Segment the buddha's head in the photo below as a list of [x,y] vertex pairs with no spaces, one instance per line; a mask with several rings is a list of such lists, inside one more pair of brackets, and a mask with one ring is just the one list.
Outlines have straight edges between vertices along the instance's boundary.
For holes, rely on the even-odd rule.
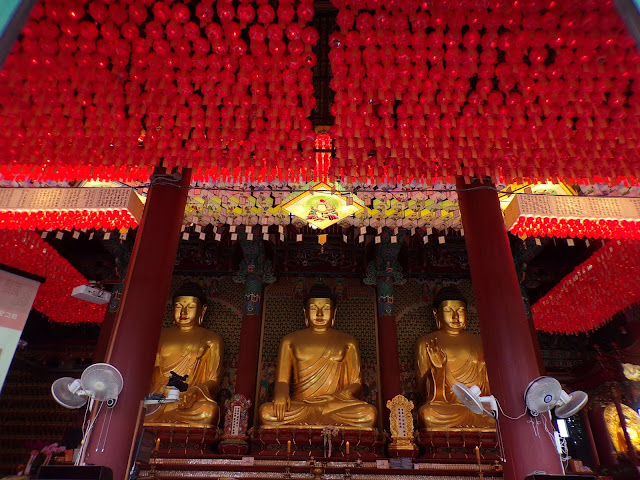
[[307,326],[317,329],[326,329],[332,327],[335,321],[336,307],[336,301],[332,291],[329,287],[323,284],[315,284],[309,291],[304,301],[305,322]]
[[191,282],[187,282],[181,286],[174,297],[174,316],[175,324],[180,328],[184,330],[189,330],[194,327],[202,324],[206,310],[205,299],[204,292],[198,284]]
[[453,334],[457,334],[465,328],[466,324],[466,315],[467,301],[460,291],[455,286],[447,286],[442,288],[436,293],[433,304],[434,314],[436,320],[437,328]]

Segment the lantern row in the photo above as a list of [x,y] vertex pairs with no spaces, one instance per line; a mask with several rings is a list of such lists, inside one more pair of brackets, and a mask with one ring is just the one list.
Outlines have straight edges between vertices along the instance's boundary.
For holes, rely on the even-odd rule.
[[312,49],[318,39],[318,33],[309,23],[314,16],[313,0],[262,3],[203,0],[198,2],[133,0],[126,2],[91,0],[44,0],[36,4],[19,40],[0,73],[0,173],[11,180],[41,177],[47,179],[98,178],[104,180],[147,181],[152,165],[194,167],[195,178],[257,178],[293,177],[293,172],[311,175],[315,134],[309,116],[314,106],[312,70],[317,61]]
[[640,239],[640,198],[589,197],[517,194],[504,210],[505,222],[509,231],[515,235],[541,237],[562,237],[606,239]]
[[85,229],[126,230],[137,227],[142,217],[143,203],[133,189],[129,188],[4,188],[0,189],[0,228],[52,230],[63,229]]
[[389,179],[398,182],[449,176],[490,176],[531,181],[558,176],[566,179],[627,180],[636,185],[640,167],[638,149],[640,104],[635,86],[640,73],[640,55],[611,1],[515,1],[484,0],[478,1],[392,2],[331,0],[338,9],[337,20],[339,30],[330,37],[331,87],[336,93],[332,111],[336,119],[331,131],[336,149],[333,170],[335,177]]
[[[438,229],[452,228],[459,231],[462,227],[457,195],[453,185],[438,184],[430,191],[407,191],[402,188],[390,188],[378,191],[367,189],[357,192],[357,198],[363,202],[364,209],[355,215],[345,217],[337,223],[344,227],[353,226],[357,227],[370,226],[374,228],[390,227],[397,228],[431,227]],[[225,223],[232,225],[292,225],[301,227],[307,224],[306,219],[290,215],[282,206],[291,192],[303,192],[313,188],[318,183],[312,182],[307,184],[273,184],[245,191],[226,190],[222,188],[204,189],[194,189],[188,200],[183,221],[185,225],[199,225],[203,227],[210,224]],[[341,189],[338,183],[335,188]]]
[[138,222],[131,212],[125,209],[120,210],[104,211],[73,210],[60,212],[44,211],[21,212],[5,211],[0,211],[0,229],[19,230],[25,229],[30,230],[80,230],[84,229],[117,230],[125,231],[138,226]]
[[640,270],[640,242],[631,240],[612,240],[606,244],[587,260],[577,267],[543,297],[532,306],[532,314],[536,329],[554,333],[572,334],[594,330],[604,324],[615,314],[640,300],[640,285],[637,281]]
[[614,239],[631,239],[640,240],[640,221],[610,220],[569,219],[520,217],[516,223],[509,229],[510,233],[522,237],[546,237],[569,238]]

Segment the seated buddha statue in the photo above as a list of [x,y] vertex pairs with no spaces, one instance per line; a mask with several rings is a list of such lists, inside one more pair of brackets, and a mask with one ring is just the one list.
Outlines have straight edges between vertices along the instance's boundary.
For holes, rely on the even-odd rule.
[[459,382],[469,387],[476,385],[480,387],[482,395],[489,395],[489,385],[480,336],[465,331],[467,302],[457,288],[450,286],[442,288],[436,295],[434,303],[434,314],[438,330],[421,337],[415,346],[415,361],[418,386],[426,401],[418,410],[418,421],[420,428],[440,430],[449,428],[472,429],[491,429],[496,427],[491,416],[475,414],[460,402],[451,390],[454,383]]
[[362,386],[359,348],[356,339],[350,335],[333,328],[336,311],[336,302],[331,290],[323,284],[317,284],[311,288],[304,302],[304,311],[307,328],[293,332],[283,338],[280,344],[277,361],[273,402],[264,403],[259,410],[259,423],[265,427],[334,425],[355,428],[372,428],[376,424],[377,412],[376,408],[358,398]]
[[186,390],[180,392],[178,402],[155,405],[148,409],[144,423],[147,426],[217,427],[219,420],[219,406],[213,398],[220,381],[222,368],[223,346],[222,336],[201,326],[206,310],[204,293],[196,283],[185,283],[179,290],[173,300],[175,326],[163,329],[160,337],[152,379],[151,393],[165,394],[172,372],[186,379]]

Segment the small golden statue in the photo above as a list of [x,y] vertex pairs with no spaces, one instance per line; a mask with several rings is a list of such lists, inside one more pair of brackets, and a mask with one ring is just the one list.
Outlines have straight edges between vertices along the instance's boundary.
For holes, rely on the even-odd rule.
[[[296,331],[284,337],[280,344],[275,375],[274,402],[263,403],[258,411],[260,424],[267,427],[336,425],[357,428],[372,428],[376,424],[377,412],[375,407],[357,398],[361,390],[360,354],[357,342],[351,335],[332,329],[335,320],[336,302],[330,288],[323,284],[316,284],[310,290],[305,300],[305,317],[307,328]],[[293,373],[293,392],[290,397],[290,384]]]
[[640,381],[640,365],[636,365],[628,363],[622,363],[623,371],[624,376],[629,380],[634,381]]
[[418,340],[415,350],[416,372],[419,388],[427,400],[418,410],[418,421],[420,428],[425,428],[439,430],[451,428],[483,430],[491,430],[495,428],[494,419],[489,416],[475,414],[459,402],[452,390],[453,383],[460,382],[469,387],[473,385],[480,387],[482,395],[489,395],[489,386],[480,337],[465,331],[467,302],[458,289],[452,286],[442,288],[437,294],[434,303],[434,313],[438,330],[422,337]]
[[202,324],[206,310],[205,297],[201,288],[196,283],[185,283],[174,297],[174,312],[175,326],[163,329],[160,337],[153,374],[151,392],[164,394],[172,372],[186,379],[187,389],[180,392],[178,402],[161,404],[146,413],[144,425],[151,426],[217,427],[219,420],[219,407],[213,398],[221,378],[223,351],[223,341],[220,335],[204,328]]

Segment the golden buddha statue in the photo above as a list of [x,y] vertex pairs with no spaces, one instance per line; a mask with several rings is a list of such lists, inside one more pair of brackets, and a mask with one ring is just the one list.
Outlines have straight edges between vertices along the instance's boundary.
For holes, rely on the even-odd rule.
[[438,330],[425,335],[418,340],[415,350],[416,372],[419,390],[427,400],[418,410],[418,421],[420,428],[441,430],[450,428],[483,430],[496,428],[492,417],[473,413],[458,401],[452,390],[452,385],[458,381],[468,386],[477,385],[481,390],[482,395],[489,395],[489,386],[480,337],[465,331],[467,302],[457,288],[449,286],[443,288],[437,293],[434,303],[434,313]]
[[[628,446],[615,404],[609,403],[604,410],[604,417],[608,432],[613,444],[615,451],[619,453],[628,454]],[[627,405],[621,404],[622,410],[625,420],[625,427],[631,441],[635,448],[636,452],[640,453],[640,419],[637,412]]]
[[153,374],[151,392],[164,394],[172,373],[186,378],[186,389],[181,390],[178,402],[161,404],[147,410],[144,425],[149,426],[170,426],[217,427],[219,420],[219,407],[213,397],[220,381],[222,368],[223,342],[221,335],[204,328],[202,324],[206,309],[204,292],[196,283],[185,283],[174,297],[174,317],[176,325],[162,330],[159,342]]
[[336,302],[330,289],[321,283],[311,288],[305,300],[305,320],[308,328],[296,331],[284,337],[280,344],[275,375],[274,400],[262,405],[259,410],[259,423],[265,427],[338,425],[353,428],[372,428],[376,424],[377,412],[375,407],[357,398],[361,390],[360,354],[357,342],[351,335],[332,329],[335,320]]

